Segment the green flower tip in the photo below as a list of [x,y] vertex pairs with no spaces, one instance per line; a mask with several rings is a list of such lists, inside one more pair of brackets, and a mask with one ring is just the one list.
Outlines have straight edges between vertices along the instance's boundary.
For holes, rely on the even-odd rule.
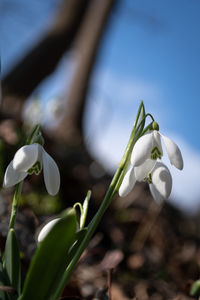
[[152,125],[152,129],[155,130],[159,131],[159,126],[157,122],[153,121]]

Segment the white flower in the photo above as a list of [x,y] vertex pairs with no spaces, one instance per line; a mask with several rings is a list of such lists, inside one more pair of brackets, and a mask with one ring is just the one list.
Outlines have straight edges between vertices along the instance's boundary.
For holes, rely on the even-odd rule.
[[5,173],[3,185],[5,187],[10,187],[18,183],[24,179],[28,175],[34,173],[38,175],[41,171],[43,167],[45,185],[47,190],[50,195],[54,195],[57,194],[60,186],[60,174],[57,165],[53,159],[44,149],[40,144],[36,143],[30,145],[26,145],[20,148],[16,153],[13,159],[8,166]]
[[129,194],[133,188],[136,182],[135,170],[134,170],[133,166],[130,166],[124,177],[119,189],[119,196],[123,197]]
[[181,170],[183,169],[183,161],[180,149],[179,148],[171,139],[160,134],[157,130],[153,130],[139,138],[134,147],[132,152],[131,159],[131,164],[136,167],[144,163],[147,159],[151,159],[156,160],[158,157],[160,160],[163,154],[161,142],[161,136],[165,145],[168,155],[171,164],[175,166],[177,168]]
[[61,218],[57,218],[55,219],[54,219],[47,223],[41,230],[39,234],[37,239],[39,244],[41,242],[42,242],[47,235],[54,226],[60,219]]
[[148,158],[143,164],[137,167],[130,166],[129,170],[126,173],[119,189],[119,195],[122,197],[126,196],[132,189],[137,181],[148,181],[151,193],[154,199],[157,203],[161,203],[163,200],[168,198],[171,192],[172,186],[172,178],[170,173],[168,169],[162,162],[154,161]]

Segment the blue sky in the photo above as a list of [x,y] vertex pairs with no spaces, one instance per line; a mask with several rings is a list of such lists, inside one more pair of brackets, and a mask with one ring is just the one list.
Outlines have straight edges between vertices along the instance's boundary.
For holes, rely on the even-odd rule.
[[[200,1],[143,1],[126,1],[120,5],[123,8],[118,10],[113,18],[113,23],[108,34],[108,41],[104,48],[104,54],[101,55],[99,65],[111,70],[114,73],[122,75],[126,77],[151,83],[159,89],[160,93],[160,97],[157,101],[157,106],[162,110],[167,110],[170,116],[167,126],[169,130],[175,130],[187,137],[188,141],[196,147],[200,147],[200,141],[195,134],[198,123],[198,113],[200,106],[200,91],[199,87],[200,83],[200,62],[199,58],[200,48],[200,22],[199,18],[200,6]],[[143,97],[142,90],[139,96]],[[148,101],[148,97],[144,101]]]
[[[160,126],[160,131],[164,134],[172,137],[182,146],[185,157],[185,170],[181,173],[169,168],[174,176],[173,198],[187,209],[192,201],[200,208],[200,192],[198,176],[200,169],[200,140],[198,134],[199,126],[198,117],[200,106],[200,20],[199,16],[200,8],[200,2],[196,0],[173,0],[168,1],[152,0],[125,0],[120,3],[113,12],[107,33],[104,37],[90,86],[89,98],[85,122],[86,140],[94,155],[104,164],[106,169],[114,169],[122,154],[132,126],[137,108],[141,99],[143,99],[147,110],[153,114]],[[27,51],[31,46],[45,31],[50,21],[53,11],[57,4],[56,0],[41,1],[9,0],[2,0],[0,9],[3,14],[0,21],[2,41],[2,70],[4,75],[19,58],[23,56],[23,51]],[[39,88],[43,105],[54,96],[61,97],[66,88],[62,83],[71,78],[73,71],[73,60],[69,56],[65,56],[54,75],[47,79]],[[115,145],[114,150],[110,145]]]

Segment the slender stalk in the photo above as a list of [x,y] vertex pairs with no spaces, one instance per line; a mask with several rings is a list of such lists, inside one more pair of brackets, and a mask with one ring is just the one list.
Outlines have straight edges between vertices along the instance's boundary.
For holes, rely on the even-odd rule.
[[153,122],[149,124],[143,131],[141,135],[141,136],[145,134],[148,130],[152,130],[152,124]]
[[70,277],[72,272],[78,261],[81,255],[87,246],[102,217],[107,208],[110,204],[114,195],[113,191],[114,191],[115,186],[120,176],[121,171],[122,170],[118,169],[114,177],[103,201],[98,211],[90,223],[88,227],[88,230],[81,244],[67,268],[65,272],[58,288],[52,299],[50,297],[50,300],[57,299],[60,295]]
[[13,198],[11,214],[9,225],[9,229],[8,230],[12,229],[10,228],[14,229],[15,222],[18,209],[20,199],[22,190],[23,182],[22,180],[21,182],[17,184],[15,193]]
[[36,138],[39,133],[40,133],[41,129],[41,125],[39,124],[37,124],[32,131],[27,139],[26,144],[29,145],[33,143],[35,136]]
[[119,180],[122,181],[123,179],[122,174],[125,174],[124,170],[128,160],[129,160],[134,145],[137,139],[136,137],[137,125],[140,115],[142,109],[144,109],[144,105],[142,101],[141,103],[136,117],[136,120],[127,146],[118,168],[114,176],[107,192],[103,201],[96,214],[88,226],[88,230],[83,240],[73,258],[69,264],[65,272],[58,288],[53,296],[50,300],[58,299],[60,295],[71,275],[71,274],[75,267],[81,255],[87,246],[92,236],[101,220],[103,215],[110,204],[113,198],[118,190],[119,186]]

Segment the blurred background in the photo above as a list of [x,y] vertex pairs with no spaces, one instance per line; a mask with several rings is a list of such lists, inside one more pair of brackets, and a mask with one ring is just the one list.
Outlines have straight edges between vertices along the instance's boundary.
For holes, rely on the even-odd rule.
[[[10,106],[10,102],[15,101],[15,117],[20,115],[28,123],[41,122],[49,131],[54,131],[61,119],[66,119],[65,114],[78,119],[71,127],[78,127],[90,153],[108,172],[112,172],[117,166],[126,144],[140,99],[143,99],[147,110],[153,114],[160,125],[161,132],[172,137],[179,145],[183,153],[185,164],[184,171],[180,173],[172,169],[174,183],[172,201],[185,210],[196,210],[200,204],[200,192],[198,176],[200,164],[198,129],[199,91],[199,76],[200,71],[199,52],[200,48],[199,33],[200,22],[198,16],[200,5],[198,1],[177,1],[168,3],[157,1],[109,1],[105,4],[93,3],[89,6],[89,1],[64,1],[34,1],[30,3],[23,1],[2,1],[0,27],[1,25],[2,84],[4,99],[2,104],[4,113]],[[72,116],[72,110],[77,110],[77,116]]]
[[[42,123],[46,142],[45,147],[58,163],[62,178],[60,194],[54,199],[46,194],[41,178],[32,176],[25,182],[22,203],[24,208],[33,218],[34,227],[44,220],[43,216],[55,214],[63,208],[83,199],[88,189],[92,189],[93,197],[91,208],[91,214],[100,203],[113,174],[121,158],[130,134],[138,107],[142,98],[147,112],[151,113],[159,124],[161,133],[173,139],[180,147],[184,160],[184,170],[180,171],[171,166],[165,153],[164,160],[173,175],[173,190],[168,202],[171,215],[176,214],[188,220],[181,223],[177,220],[175,227],[178,232],[183,225],[180,235],[188,228],[191,214],[195,220],[192,233],[196,238],[199,231],[198,216],[200,205],[200,187],[199,182],[200,164],[199,113],[200,103],[200,61],[199,57],[200,49],[200,2],[196,0],[161,1],[157,0],[49,0],[43,1],[1,0],[0,5],[1,68],[2,94],[0,115],[1,157],[0,175],[2,180],[5,169],[16,150],[24,143],[26,135],[35,124]],[[124,219],[117,214],[133,206],[152,209],[154,220],[160,213],[160,208],[155,208],[146,184],[137,184],[132,193],[124,199],[116,199],[114,210],[119,217],[118,221],[140,224],[141,220],[138,210],[134,220],[129,215]],[[146,257],[140,256],[129,259],[128,267],[137,269],[144,266]],[[188,260],[200,250],[192,241],[186,250],[192,253]],[[114,241],[113,232],[109,234],[113,243],[122,243],[119,228],[115,226],[117,241]],[[2,192],[2,197],[9,203],[13,189]],[[7,207],[2,204],[1,213],[6,215]],[[30,240],[30,254],[35,247]],[[36,223],[32,213],[40,216]],[[191,273],[193,278],[198,273],[192,269]],[[184,237],[180,247],[186,244]],[[160,248],[164,235],[158,243]],[[5,232],[3,225],[0,231]],[[137,296],[141,299],[147,299],[142,296]],[[195,269],[199,262],[195,261]],[[26,243],[29,235],[27,231]]]
[[31,2],[2,0],[0,26],[1,30],[2,86],[3,92],[2,113],[11,113],[13,118],[19,117],[28,124],[41,122],[50,135],[54,135],[56,130],[63,131],[62,138],[69,139],[69,135],[75,139],[75,135],[68,132],[75,130],[81,137],[90,154],[109,174],[114,171],[122,155],[129,136],[140,100],[144,101],[147,112],[151,112],[160,125],[160,132],[175,140],[182,150],[185,166],[182,173],[170,168],[174,181],[171,201],[186,211],[196,211],[200,206],[199,172],[200,168],[200,141],[197,133],[199,129],[198,115],[200,103],[199,94],[200,62],[199,58],[200,44],[199,33],[200,21],[198,17],[200,6],[199,1],[175,1],[171,2],[118,0],[109,1],[105,4],[93,1],[89,6],[89,1],[58,1],[52,0]]

